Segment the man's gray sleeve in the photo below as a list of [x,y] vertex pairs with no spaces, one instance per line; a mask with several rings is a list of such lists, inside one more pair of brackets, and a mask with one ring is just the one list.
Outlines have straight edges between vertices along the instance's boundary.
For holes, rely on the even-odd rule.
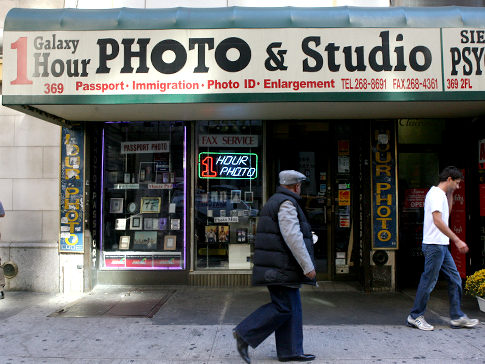
[[308,251],[305,245],[302,232],[301,231],[298,218],[298,214],[295,206],[289,201],[285,201],[280,206],[278,214],[278,219],[280,230],[285,241],[293,255],[303,270],[304,274],[307,274],[315,269]]

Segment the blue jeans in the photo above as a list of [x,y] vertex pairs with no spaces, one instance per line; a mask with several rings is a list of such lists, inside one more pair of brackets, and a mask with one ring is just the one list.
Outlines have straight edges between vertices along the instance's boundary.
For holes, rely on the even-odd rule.
[[252,313],[238,325],[235,329],[239,336],[247,342],[251,347],[255,348],[275,331],[276,348],[278,358],[285,358],[303,354],[303,338],[301,301],[299,288],[292,288],[281,286],[267,286],[272,302],[262,306]]
[[415,299],[414,306],[410,314],[413,319],[414,319],[424,314],[431,293],[435,286],[438,279],[440,270],[448,282],[448,293],[450,305],[450,315],[451,319],[456,319],[465,315],[461,310],[462,281],[447,245],[427,244],[422,244],[422,250],[425,258],[424,271],[421,276]]

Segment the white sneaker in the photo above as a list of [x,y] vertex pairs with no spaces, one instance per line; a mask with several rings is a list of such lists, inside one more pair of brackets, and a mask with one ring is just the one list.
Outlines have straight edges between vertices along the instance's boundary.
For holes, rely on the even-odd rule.
[[425,331],[430,331],[434,330],[434,326],[428,324],[424,318],[424,316],[420,316],[415,319],[414,319],[409,315],[407,318],[407,322],[408,326],[414,327]]
[[469,319],[466,314],[458,319],[452,320],[450,322],[451,327],[454,328],[471,328],[479,324],[479,320],[477,319]]

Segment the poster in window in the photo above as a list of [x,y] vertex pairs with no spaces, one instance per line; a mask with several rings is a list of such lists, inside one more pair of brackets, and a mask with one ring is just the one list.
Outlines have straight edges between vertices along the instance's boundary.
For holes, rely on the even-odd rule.
[[241,190],[231,190],[231,203],[240,203],[241,201]]
[[219,226],[218,227],[218,241],[222,243],[223,242],[229,242],[230,234],[230,227],[227,225],[221,225]]
[[154,221],[156,222],[156,226],[155,229],[158,228],[158,223],[157,219],[149,218],[145,218],[143,222],[144,228],[144,230],[154,230]]
[[205,226],[205,242],[208,243],[216,243],[217,241],[217,226],[213,225],[208,225],[210,226]]
[[130,236],[120,236],[119,245],[119,250],[129,250],[130,238]]
[[244,195],[244,201],[247,203],[252,203],[253,201],[253,192],[249,191],[246,191]]
[[242,229],[237,229],[237,242],[240,243],[246,243],[247,241],[248,229],[244,228],[240,228]]
[[141,198],[140,211],[142,213],[159,213],[160,211],[161,201],[161,197],[143,197]]
[[166,235],[164,238],[164,250],[176,250],[176,236],[174,235]]
[[110,213],[122,213],[123,211],[123,198],[111,198],[110,201]]
[[157,247],[157,232],[155,231],[136,231],[134,237],[134,249],[137,250],[155,250]]

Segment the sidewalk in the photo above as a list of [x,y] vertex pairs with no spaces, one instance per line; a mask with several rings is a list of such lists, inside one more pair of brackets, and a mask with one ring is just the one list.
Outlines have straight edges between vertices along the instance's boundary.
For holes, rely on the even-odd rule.
[[[98,286],[93,292],[77,297],[27,292],[6,292],[6,299],[0,301],[0,363],[91,363],[176,363],[243,363],[238,355],[231,332],[235,324],[260,305],[269,301],[266,288],[222,289],[181,286],[140,287],[114,286]],[[317,355],[316,363],[358,364],[362,363],[485,363],[485,314],[479,311],[475,298],[464,297],[463,305],[466,313],[481,320],[480,325],[473,329],[454,330],[448,327],[446,290],[433,292],[426,318],[437,328],[431,332],[424,332],[404,326],[405,320],[412,303],[414,291],[366,294],[349,285],[325,282],[318,288],[305,287],[302,291],[304,321],[305,351]],[[252,363],[277,363],[273,335],[255,350],[249,349]]]

